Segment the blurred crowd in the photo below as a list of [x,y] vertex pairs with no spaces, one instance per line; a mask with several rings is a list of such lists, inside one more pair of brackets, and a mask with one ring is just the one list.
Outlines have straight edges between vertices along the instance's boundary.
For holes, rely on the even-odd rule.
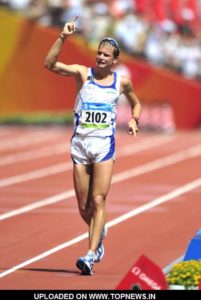
[[96,47],[100,39],[106,36],[111,36],[117,39],[122,49],[134,56],[145,60],[154,65],[171,69],[182,74],[187,78],[192,79],[201,80],[201,0],[98,0],[0,0],[0,4],[8,7],[13,10],[16,10],[44,26],[54,26],[61,28],[67,22],[72,20],[75,16],[79,16],[78,21],[78,33],[82,35],[92,46]]

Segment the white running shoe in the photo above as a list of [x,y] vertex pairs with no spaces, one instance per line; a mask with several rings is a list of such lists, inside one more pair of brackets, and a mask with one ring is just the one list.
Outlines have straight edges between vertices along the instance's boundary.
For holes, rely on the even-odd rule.
[[93,268],[95,256],[93,252],[92,251],[88,251],[87,255],[83,257],[80,257],[76,262],[76,266],[82,271],[82,275],[92,275],[93,273]]

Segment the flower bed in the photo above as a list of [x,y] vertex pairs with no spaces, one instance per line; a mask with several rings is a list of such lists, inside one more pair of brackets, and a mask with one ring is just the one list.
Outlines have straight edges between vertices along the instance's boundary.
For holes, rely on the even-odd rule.
[[200,281],[201,279],[201,260],[191,260],[187,261],[183,261],[176,264],[173,267],[167,276],[167,281],[169,285],[170,289],[197,289]]

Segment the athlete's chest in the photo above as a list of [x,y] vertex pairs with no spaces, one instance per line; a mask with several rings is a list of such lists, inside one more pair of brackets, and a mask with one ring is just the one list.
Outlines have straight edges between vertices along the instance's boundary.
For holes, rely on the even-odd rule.
[[119,97],[119,93],[117,89],[113,86],[100,86],[96,84],[92,83],[85,84],[81,92],[81,96],[84,102],[86,101],[93,102],[107,102],[111,103],[115,101]]

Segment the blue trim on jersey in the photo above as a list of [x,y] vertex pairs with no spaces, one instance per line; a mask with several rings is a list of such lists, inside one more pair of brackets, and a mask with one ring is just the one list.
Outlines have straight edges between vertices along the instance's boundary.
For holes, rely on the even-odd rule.
[[110,147],[109,151],[105,157],[99,162],[102,162],[108,160],[114,156],[115,150],[115,139],[113,135],[111,136],[110,137]]
[[[112,88],[116,90],[116,85],[117,77],[117,73],[116,72],[112,73],[114,74],[114,80],[112,84],[108,86],[101,85],[97,83],[93,82],[95,81],[90,81],[90,83],[95,85],[101,88]],[[91,72],[94,78],[94,70],[95,69],[91,68]]]
[[94,110],[103,111],[107,111],[111,112],[112,110],[112,106],[110,104],[104,103],[88,102],[83,102],[82,105],[82,109],[85,110]]
[[75,123],[75,127],[74,131],[75,133],[79,124],[79,120],[80,118],[78,114],[76,113],[74,113]]

